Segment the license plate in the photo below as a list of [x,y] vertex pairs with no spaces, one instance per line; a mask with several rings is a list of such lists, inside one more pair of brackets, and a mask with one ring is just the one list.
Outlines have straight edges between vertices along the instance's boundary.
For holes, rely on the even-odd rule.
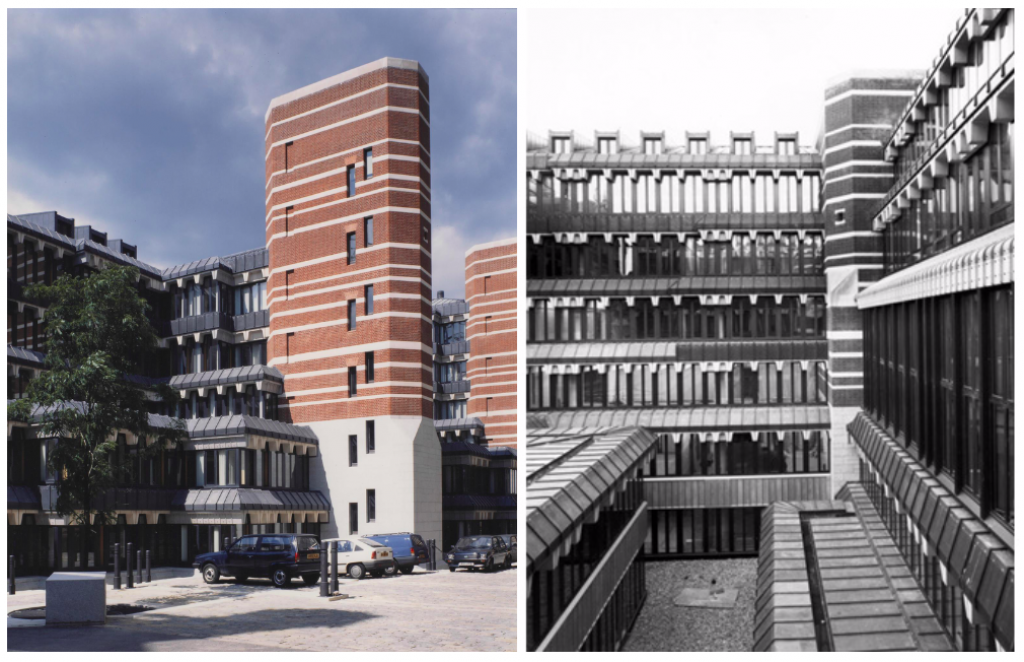
[[459,567],[472,567],[476,564],[469,562],[463,562],[459,564]]
[[307,555],[307,559],[311,560],[315,560],[319,559],[319,553],[310,553]]

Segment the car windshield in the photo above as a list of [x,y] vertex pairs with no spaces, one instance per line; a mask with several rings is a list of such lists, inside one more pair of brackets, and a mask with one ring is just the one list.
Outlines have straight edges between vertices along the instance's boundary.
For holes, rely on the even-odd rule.
[[456,545],[456,549],[463,550],[472,549],[489,548],[491,544],[491,539],[488,537],[482,537],[478,538],[461,538]]
[[360,541],[366,544],[371,547],[375,547],[380,548],[386,546],[370,539],[360,539]]

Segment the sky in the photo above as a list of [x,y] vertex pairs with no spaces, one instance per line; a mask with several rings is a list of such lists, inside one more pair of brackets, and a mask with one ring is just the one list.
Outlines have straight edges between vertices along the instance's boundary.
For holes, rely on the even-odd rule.
[[451,296],[463,296],[465,251],[474,244],[515,236],[516,228],[517,45],[516,11],[302,10],[35,11],[8,10],[8,214],[53,210],[137,245],[140,259],[160,268],[265,245],[264,115],[273,97],[385,56],[418,60],[429,76],[431,92],[433,286]]
[[799,131],[801,144],[813,146],[820,128],[824,90],[835,77],[856,70],[927,70],[965,9],[935,5],[926,10],[893,5],[884,9],[868,8],[767,10],[763,9],[678,10],[532,11],[524,14],[524,128],[545,139],[549,130],[573,130],[592,142],[595,130],[619,131],[623,144],[638,144],[640,131],[665,131],[668,144],[682,144],[686,131],[710,131],[712,144],[728,144],[729,131],[754,131],[758,144],[772,145],[773,132]]

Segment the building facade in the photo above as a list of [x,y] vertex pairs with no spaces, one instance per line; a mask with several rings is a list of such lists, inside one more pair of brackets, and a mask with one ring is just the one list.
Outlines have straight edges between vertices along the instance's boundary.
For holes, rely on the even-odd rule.
[[[964,14],[928,71],[871,72],[838,80],[825,91],[822,132],[814,147],[801,146],[797,135],[777,133],[763,146],[749,133],[731,133],[727,145],[713,145],[707,133],[645,132],[635,138],[604,131],[590,136],[554,131],[527,139],[527,401],[529,437],[528,523],[539,539],[560,541],[569,555],[580,538],[572,509],[535,517],[544,503],[573,497],[565,485],[532,496],[532,486],[565,459],[534,466],[532,457],[563,434],[595,439],[610,429],[638,428],[655,436],[653,453],[642,455],[646,559],[759,555],[756,645],[759,650],[1011,650],[1013,646],[1013,310],[1013,9],[970,9]],[[541,633],[574,622],[569,648],[587,647],[603,615],[583,612],[572,582],[544,599],[531,583],[528,623]],[[848,621],[856,609],[894,616],[884,622]],[[597,640],[605,651],[619,648],[629,627]],[[591,458],[594,440],[566,449],[566,458]],[[606,480],[628,481],[626,466],[618,462]],[[780,553],[796,544],[815,554]],[[610,596],[615,581],[595,579]],[[544,637],[533,637],[530,648],[544,649]],[[531,581],[550,566],[528,569]],[[612,553],[594,561],[614,563]]]
[[[81,278],[112,265],[130,265],[140,270],[139,293],[150,305],[151,321],[161,339],[159,348],[142,362],[146,373],[132,377],[145,388],[163,382],[179,390],[182,400],[174,412],[155,402],[150,415],[151,426],[166,427],[175,417],[185,423],[188,441],[146,460],[134,459],[132,472],[97,505],[115,514],[117,523],[98,526],[98,533],[88,542],[54,510],[60,478],[47,467],[47,455],[58,440],[43,437],[37,419],[7,422],[8,550],[16,559],[19,574],[43,574],[62,569],[100,569],[112,567],[115,542],[150,550],[155,565],[189,565],[196,554],[220,549],[223,539],[255,532],[318,532],[329,516],[329,504],[321,492],[310,487],[311,467],[317,462],[319,441],[311,429],[281,421],[279,405],[284,375],[265,364],[267,252],[262,249],[160,269],[138,260],[136,247],[54,212],[8,216],[8,398],[22,398],[28,383],[44,369],[45,331],[42,305],[25,293],[26,285],[51,283],[65,273]],[[140,440],[121,433],[117,441],[122,458],[137,458]]]
[[[311,532],[325,536],[413,531],[428,539],[441,539],[441,448],[434,428],[431,284],[429,86],[426,74],[416,62],[385,58],[274,99],[267,112],[265,248],[160,269],[139,260],[135,246],[53,212],[8,217],[8,394],[20,398],[30,380],[44,368],[45,334],[42,307],[25,295],[23,287],[68,273],[82,277],[115,263],[140,269],[139,292],[149,303],[161,345],[144,363],[147,373],[132,377],[143,384],[168,383],[183,396],[176,412],[155,405],[150,418],[155,426],[183,419],[189,439],[181,448],[166,450],[154,466],[138,466],[138,473],[106,497],[118,523],[104,528],[87,550],[52,508],[60,481],[46,468],[46,448],[60,440],[39,439],[35,421],[8,422],[8,540],[21,574],[112,566],[113,542],[132,541],[159,565],[189,564],[196,554],[220,548],[223,539],[257,531]],[[124,434],[122,453],[131,455],[139,441]]]
[[428,539],[441,535],[440,451],[433,425],[431,270],[429,81],[421,66],[414,61],[385,58],[273,99],[266,115],[266,241],[269,258],[268,303],[270,314],[267,363],[283,373],[286,392],[280,407],[285,420],[310,426],[329,449],[312,477],[312,484],[326,495],[336,510],[327,534],[415,531]]

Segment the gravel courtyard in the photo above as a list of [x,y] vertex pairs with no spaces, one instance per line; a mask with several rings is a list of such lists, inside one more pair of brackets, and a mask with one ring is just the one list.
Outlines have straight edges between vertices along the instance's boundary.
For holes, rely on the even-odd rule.
[[[307,587],[295,581],[290,589],[276,589],[266,580],[252,579],[241,585],[226,581],[207,587],[198,576],[157,581],[132,590],[114,591],[108,587],[107,604],[140,603],[159,608],[134,615],[108,617],[106,626],[66,628],[44,627],[12,627],[8,618],[7,651],[239,651],[272,650],[317,651],[515,651],[516,642],[516,568],[487,574],[478,572],[416,572],[412,575],[356,581],[342,577],[339,590],[354,597],[333,601],[319,597],[319,587]],[[29,590],[8,597],[8,612],[44,604],[45,591]]]
[[[647,600],[624,647],[628,651],[751,651],[753,644],[753,627],[757,558],[728,559],[647,562],[646,567]],[[698,589],[738,589],[738,596],[732,609],[680,607],[674,604],[674,600],[685,588]]]

